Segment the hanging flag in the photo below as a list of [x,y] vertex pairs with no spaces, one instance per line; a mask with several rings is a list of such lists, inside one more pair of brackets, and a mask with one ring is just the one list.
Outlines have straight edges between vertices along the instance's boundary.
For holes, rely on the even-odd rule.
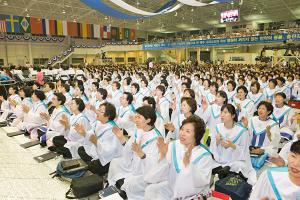
[[20,33],[19,22],[19,16],[7,15],[5,16],[6,24],[6,31],[10,33]]
[[124,28],[124,39],[129,40],[130,38],[130,29],[128,28]]
[[0,15],[0,32],[4,32],[3,33],[7,32],[6,25],[6,20],[5,15]]
[[101,35],[102,39],[110,39],[111,33],[110,26],[103,26],[101,30]]
[[42,29],[43,35],[47,35],[47,26],[46,28],[47,24],[47,20],[46,19],[42,19]]
[[124,27],[120,27],[119,32],[119,38],[120,40],[124,40]]
[[82,24],[81,23],[77,23],[78,31],[78,37],[81,37],[82,39],[83,35]]
[[116,40],[120,39],[119,38],[119,28],[117,27],[111,27],[111,39]]
[[94,33],[94,38],[100,38],[100,25],[94,24],[94,29],[93,27]]
[[94,25],[92,24],[87,24],[87,37],[90,38],[94,38]]
[[30,20],[31,32],[32,34],[36,34],[40,35],[43,34],[43,28],[42,19],[40,18],[31,17]]
[[87,24],[83,23],[82,24],[82,36],[83,38],[87,38]]
[[130,41],[136,40],[135,39],[135,29],[130,29]]
[[68,32],[67,21],[62,21],[62,23],[63,35],[66,36],[68,35]]
[[78,37],[78,30],[77,23],[75,22],[67,22],[68,36],[74,37]]
[[30,23],[30,17],[19,17],[19,21],[20,31],[22,33],[29,33],[31,32]]
[[57,21],[55,20],[49,20],[49,31],[51,36],[57,36]]
[[61,20],[57,20],[57,34],[58,36],[62,36],[63,34],[63,30],[62,21]]
[[43,31],[45,28],[45,33],[46,35],[50,35],[50,28],[49,19],[44,19],[45,21],[45,27],[43,27]]

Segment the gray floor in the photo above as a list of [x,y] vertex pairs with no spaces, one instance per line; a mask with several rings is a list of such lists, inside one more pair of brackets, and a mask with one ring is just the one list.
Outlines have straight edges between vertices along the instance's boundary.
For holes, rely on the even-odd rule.
[[18,145],[31,141],[22,135],[10,138],[6,136],[5,131],[0,127],[0,200],[13,199],[52,199],[58,200],[60,199],[64,199],[65,193],[69,188],[70,183],[61,181],[56,178],[52,179],[49,173],[55,171],[57,164],[61,158],[57,158],[43,163],[38,163],[32,158],[47,152],[47,148],[42,148],[38,145],[28,149],[24,149]]

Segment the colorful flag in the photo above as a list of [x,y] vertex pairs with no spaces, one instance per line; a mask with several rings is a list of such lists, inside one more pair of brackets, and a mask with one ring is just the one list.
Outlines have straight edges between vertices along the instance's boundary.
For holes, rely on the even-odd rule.
[[102,39],[110,39],[111,32],[110,29],[111,31],[110,26],[104,26],[102,27],[101,28],[101,35]]
[[100,38],[100,25],[94,24],[94,30],[93,28],[94,32],[94,38]]
[[42,19],[40,18],[30,17],[30,21],[31,31],[32,34],[36,34],[40,35],[43,34],[43,30]]
[[124,28],[122,27],[120,27],[119,34],[119,38],[120,40],[124,40]]
[[22,33],[29,33],[31,32],[30,23],[30,17],[19,17],[20,31]]
[[43,19],[43,31],[46,35],[50,35],[50,27],[49,20],[47,19]]
[[130,36],[130,29],[128,28],[124,28],[124,39],[129,40]]
[[135,29],[130,29],[130,41],[136,40],[135,39]]
[[3,33],[7,32],[6,27],[6,22],[5,18],[6,20],[5,15],[0,15],[0,32],[4,32]]
[[49,20],[49,32],[51,36],[57,36],[57,21],[55,20]]
[[78,37],[83,37],[83,33],[82,24],[81,23],[77,23],[78,31]]
[[87,37],[90,38],[94,38],[94,25],[92,24],[87,24]]
[[63,35],[66,36],[68,35],[68,32],[67,21],[62,21],[62,23]]
[[6,31],[10,33],[20,33],[19,22],[19,16],[8,15],[7,14],[5,18],[6,22]]
[[82,36],[83,38],[87,38],[87,24],[83,23],[82,24]]
[[57,20],[57,35],[62,36],[63,34],[63,28],[62,21],[61,20]]
[[78,35],[77,23],[75,22],[67,22],[68,35],[72,37],[77,37]]
[[111,27],[111,39],[116,40],[120,39],[119,38],[119,28],[117,27]]

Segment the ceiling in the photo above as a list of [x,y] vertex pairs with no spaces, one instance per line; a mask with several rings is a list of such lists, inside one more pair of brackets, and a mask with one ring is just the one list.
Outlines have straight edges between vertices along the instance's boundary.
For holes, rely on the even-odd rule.
[[[216,27],[224,27],[225,25],[219,23],[220,11],[233,8],[239,8],[241,16],[240,23],[250,23],[254,22],[261,23],[281,21],[287,21],[300,19],[300,0],[234,0],[232,4],[228,3],[211,5],[203,7],[196,7],[184,6],[175,12],[161,15],[137,21],[135,20],[125,20],[108,17],[94,10],[77,0],[0,0],[0,14],[12,14],[22,16],[33,16],[53,19],[102,24],[111,24],[117,26],[124,26],[134,28],[141,30],[166,33],[173,32],[193,30],[198,30]],[[169,0],[125,0],[128,4],[137,6],[139,8],[148,11],[153,11],[165,4]],[[132,14],[109,2],[108,0],[103,1],[115,8],[128,14]],[[207,2],[208,0],[202,0]]]

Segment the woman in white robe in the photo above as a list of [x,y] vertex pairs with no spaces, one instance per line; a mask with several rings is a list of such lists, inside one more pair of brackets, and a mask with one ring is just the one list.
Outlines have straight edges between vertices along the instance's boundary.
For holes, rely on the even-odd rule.
[[48,109],[46,104],[44,103],[45,97],[46,99],[44,92],[39,90],[34,90],[33,94],[32,95],[33,106],[31,109],[26,105],[22,105],[22,108],[24,112],[24,117],[22,122],[17,125],[17,127],[21,130],[22,130],[26,131],[26,135],[30,134],[30,133],[34,128],[39,127],[46,124],[45,122],[40,116],[41,113],[48,113]]
[[250,200],[270,199],[285,200],[295,200],[299,199],[300,195],[300,139],[291,145],[290,151],[288,157],[288,167],[283,167],[269,168],[259,177],[258,181],[253,188],[250,196]]
[[157,86],[155,91],[156,101],[157,107],[156,105],[157,110],[163,118],[165,123],[166,123],[170,122],[169,109],[170,102],[169,101],[164,95],[165,93],[165,87],[162,85],[158,85],[160,86]]
[[17,105],[21,104],[21,100],[22,101],[19,95],[18,94],[18,90],[17,86],[10,86],[8,90],[9,96],[6,101],[3,97],[4,96],[0,96],[1,106],[1,111],[3,112],[0,117],[0,122],[5,121],[9,114],[14,112],[15,114]]
[[268,88],[267,86],[264,91],[265,98],[266,96],[266,101],[267,101],[273,104],[275,100],[275,94],[277,90],[276,88],[277,84],[277,81],[274,79],[273,79],[269,80]]
[[82,99],[78,98],[74,98],[72,101],[71,106],[70,108],[73,115],[71,116],[69,120],[65,118],[61,119],[65,125],[68,128],[64,135],[54,137],[52,140],[53,146],[49,147],[49,150],[54,151],[58,151],[66,158],[79,158],[78,152],[78,148],[83,145],[84,141],[84,138],[75,128],[77,124],[81,125],[85,130],[90,130],[91,126],[88,119],[83,113],[84,109],[85,109],[85,105]]
[[99,109],[97,111],[97,121],[95,121],[90,130],[85,130],[82,125],[77,125],[75,128],[79,133],[85,137],[84,141],[83,146],[79,147],[78,152],[79,156],[88,164],[88,169],[92,172],[97,174],[101,176],[108,172],[109,164],[113,158],[121,157],[122,151],[122,145],[119,140],[116,136],[112,131],[113,127],[117,124],[113,121],[116,116],[116,109],[111,103],[105,103],[100,105]]
[[259,82],[253,82],[251,85],[250,90],[251,90],[248,94],[248,99],[249,99],[254,102],[254,106],[257,107],[257,106],[260,102],[265,100],[265,97],[263,93],[261,92],[260,91],[260,86]]
[[222,123],[216,124],[212,130],[211,128],[211,138],[210,149],[214,156],[216,163],[214,168],[230,166],[230,171],[238,173],[240,172],[247,178],[249,183],[252,184],[256,182],[256,174],[254,170],[251,165],[250,159],[249,146],[249,135],[247,129],[241,125],[237,123],[237,118],[235,109],[233,105],[228,104],[221,107],[221,117]]
[[148,106],[142,106],[136,110],[136,114],[134,120],[137,128],[133,136],[127,141],[123,134],[123,131],[118,128],[114,127],[113,131],[119,139],[120,143],[124,146],[123,150],[122,157],[113,159],[110,164],[108,176],[108,181],[110,185],[116,185],[126,192],[128,199],[144,199],[144,193],[146,185],[144,178],[151,170],[153,166],[158,160],[158,149],[156,143],[157,138],[162,136],[159,132],[154,126],[156,115],[155,111],[152,107]]
[[163,139],[159,139],[157,143],[160,152],[159,159],[152,171],[145,177],[145,181],[149,184],[146,189],[145,196],[146,200],[154,199],[159,200],[182,199],[188,199],[197,198],[198,195],[205,196],[210,192],[210,185],[212,166],[214,162],[211,154],[207,148],[200,142],[205,132],[205,123],[198,116],[192,116],[183,121],[183,124],[180,130],[180,135],[178,140],[173,141],[169,144],[165,144]]
[[285,104],[286,96],[283,92],[279,92],[275,94],[275,103],[274,110],[271,116],[271,118],[279,124],[281,137],[285,138],[292,141],[294,133],[292,129],[291,128],[293,119],[292,121],[292,119],[295,113],[294,109]]
[[255,110],[254,103],[254,102],[249,99],[246,98],[248,91],[246,87],[242,85],[237,88],[237,96],[233,101],[233,105],[235,106],[237,114],[238,120],[239,121],[244,117],[249,118],[253,116]]

